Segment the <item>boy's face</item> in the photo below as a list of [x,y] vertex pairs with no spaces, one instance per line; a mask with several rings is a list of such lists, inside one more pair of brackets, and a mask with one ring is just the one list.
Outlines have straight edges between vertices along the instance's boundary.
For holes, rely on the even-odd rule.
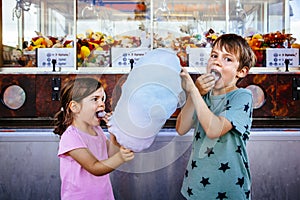
[[242,77],[241,72],[238,72],[239,63],[238,58],[237,56],[233,54],[226,51],[225,48],[220,48],[217,44],[212,50],[211,55],[208,61],[207,68],[207,72],[210,73],[213,71],[220,74],[220,78],[216,81],[214,88],[214,92],[218,92],[220,94],[226,93],[234,89],[236,89],[236,83],[238,79]]

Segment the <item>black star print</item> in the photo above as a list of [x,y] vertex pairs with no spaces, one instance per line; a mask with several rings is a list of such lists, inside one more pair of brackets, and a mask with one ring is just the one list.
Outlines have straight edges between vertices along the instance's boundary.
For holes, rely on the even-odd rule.
[[232,128],[235,129],[236,129],[236,126],[234,125],[232,121],[231,120]]
[[249,117],[251,118],[252,117],[252,113],[251,111]]
[[229,105],[229,101],[228,99],[225,105],[225,109],[228,110],[232,107]]
[[241,146],[239,145],[238,144],[236,152],[240,154],[241,156]]
[[249,199],[250,195],[250,190],[246,192],[245,191],[246,198]]
[[245,141],[249,139],[249,138],[248,134],[244,133],[243,136],[242,140],[243,139]]
[[186,170],[185,175],[185,177],[188,177],[188,170]]
[[196,166],[197,168],[196,161],[192,160],[191,167],[192,165],[192,168],[193,170]]
[[249,162],[244,162],[245,168],[249,169],[247,168],[249,168],[248,163]]
[[249,102],[245,105],[244,106],[244,111],[247,112],[248,112],[249,106]]
[[239,185],[242,189],[242,187],[244,183],[244,177],[240,178],[238,178],[238,180],[236,184],[237,185]]
[[202,177],[202,180],[199,182],[202,183],[204,187],[209,184],[210,184],[209,180],[208,182],[209,178],[206,178]]
[[231,106],[229,105],[225,107],[225,110],[230,110]]
[[228,162],[226,163],[221,163],[221,167],[218,169],[221,170],[225,173],[226,170],[231,168],[228,166]]
[[199,130],[196,134],[195,139],[196,137],[196,141],[199,141],[197,140],[202,138],[200,136],[200,132]]
[[218,192],[218,197],[217,195],[216,199],[224,200],[222,199],[228,199],[227,195],[226,197],[226,192],[221,193],[223,192]]
[[188,188],[187,192],[189,196],[193,195],[192,190],[192,189],[188,187]]
[[213,149],[214,148],[211,148],[207,147],[207,151],[204,153],[208,154],[208,156],[209,158],[211,154],[214,154]]
[[230,105],[229,104],[229,100],[228,99],[225,105],[226,106]]
[[247,131],[249,127],[248,124],[244,126],[244,127]]

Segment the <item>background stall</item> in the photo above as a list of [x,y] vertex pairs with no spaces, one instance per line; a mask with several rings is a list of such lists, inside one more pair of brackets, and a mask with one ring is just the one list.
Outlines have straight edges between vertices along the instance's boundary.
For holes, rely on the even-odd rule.
[[[158,47],[172,49],[177,53],[182,65],[186,67],[194,80],[205,71],[205,65],[212,41],[223,33],[232,32],[239,34],[246,38],[258,57],[258,61],[247,77],[239,82],[239,86],[251,89],[255,98],[255,108],[253,114],[253,126],[248,147],[253,182],[252,199],[297,199],[300,195],[298,188],[299,184],[300,161],[298,153],[300,149],[299,139],[300,117],[300,91],[299,44],[300,2],[295,0],[187,0],[76,0],[21,0],[14,1],[0,0],[1,9],[0,70],[0,199],[60,199],[59,161],[57,155],[59,138],[52,133],[55,113],[59,110],[60,89],[65,82],[76,77],[94,77],[102,82],[107,95],[106,112],[112,111],[121,92],[121,87],[130,71],[132,58],[134,67],[139,58],[151,50]],[[179,191],[190,150],[191,133],[183,137],[178,137],[174,129],[179,108],[167,122],[150,148],[134,160],[111,174],[112,182],[115,187],[116,199],[183,199]],[[290,60],[286,67],[285,59]]]

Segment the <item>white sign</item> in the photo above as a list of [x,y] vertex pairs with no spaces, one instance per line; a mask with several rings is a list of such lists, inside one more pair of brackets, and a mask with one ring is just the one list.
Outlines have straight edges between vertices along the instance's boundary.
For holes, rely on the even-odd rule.
[[266,66],[269,67],[285,67],[285,59],[288,59],[289,61],[289,67],[295,67],[299,66],[299,49],[293,48],[267,48],[266,51]]
[[37,67],[53,67],[53,60],[55,60],[55,67],[62,67],[60,68],[67,67],[74,67],[74,49],[72,48],[38,48],[37,51],[36,55],[37,59]]
[[211,48],[189,48],[186,50],[188,55],[189,67],[206,67],[207,65],[208,60],[210,56],[211,50]]
[[111,50],[111,54],[112,60],[111,58],[112,67],[131,67],[131,65],[130,60],[134,61],[133,64],[133,66],[135,66],[138,60],[142,57],[148,52],[151,50],[148,48],[116,48],[112,47]]

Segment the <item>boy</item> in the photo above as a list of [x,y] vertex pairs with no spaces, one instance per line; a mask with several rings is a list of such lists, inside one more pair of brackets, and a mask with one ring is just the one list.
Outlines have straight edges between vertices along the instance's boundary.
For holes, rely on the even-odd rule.
[[249,162],[246,150],[246,145],[252,122],[252,95],[250,91],[246,89],[238,88],[236,84],[239,79],[244,77],[248,74],[249,70],[255,63],[255,55],[247,43],[242,37],[235,34],[224,34],[216,39],[212,47],[211,55],[208,61],[207,68],[208,73],[201,76],[197,79],[195,84],[186,69],[182,68],[181,76],[182,78],[182,85],[188,96],[186,104],[182,109],[178,117],[176,125],[176,129],[179,135],[184,135],[194,126],[195,130],[191,155],[187,167],[181,191],[184,196],[188,199],[250,199],[250,194],[251,180],[249,166]]

